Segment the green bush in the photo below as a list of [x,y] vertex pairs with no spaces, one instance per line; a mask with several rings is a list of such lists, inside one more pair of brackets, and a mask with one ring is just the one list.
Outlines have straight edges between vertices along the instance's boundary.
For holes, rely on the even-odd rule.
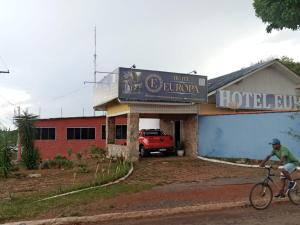
[[105,150],[98,147],[94,145],[93,145],[91,146],[90,147],[90,154],[91,158],[96,159],[101,159],[106,158],[106,152]]
[[12,172],[16,172],[20,170],[19,165],[20,164],[12,164],[11,170]]
[[86,164],[78,164],[78,172],[81,173],[89,173],[89,170]]
[[71,157],[71,156],[73,152],[72,148],[68,148],[67,151],[68,156]]
[[79,151],[77,154],[76,152],[76,156],[77,160],[81,160],[82,156],[82,155]]
[[55,156],[54,159],[49,161],[49,167],[52,168],[73,168],[73,162],[69,160],[65,157],[58,154],[58,155]]
[[40,156],[37,148],[33,147],[32,149],[23,149],[22,152],[22,162],[25,167],[30,170],[30,169],[34,169],[38,168],[38,162],[40,158]]
[[97,175],[97,179],[95,181],[95,185],[99,185],[107,183],[118,179],[126,175],[130,169],[131,167],[131,163],[123,159],[125,158],[121,157],[118,157],[120,158],[116,158],[114,163],[112,163],[109,169],[109,170],[103,172]]
[[105,154],[105,150],[96,146],[97,145],[91,145],[90,148],[90,154],[95,155],[101,155]]
[[41,169],[50,169],[50,161],[48,160],[44,161],[41,163]]
[[11,162],[12,152],[12,147],[10,142],[8,138],[8,132],[2,131],[0,134],[0,177],[4,177],[7,178],[12,168],[13,167]]

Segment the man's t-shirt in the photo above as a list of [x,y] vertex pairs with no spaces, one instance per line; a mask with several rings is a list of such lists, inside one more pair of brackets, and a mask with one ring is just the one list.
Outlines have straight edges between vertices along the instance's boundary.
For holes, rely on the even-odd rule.
[[273,149],[271,155],[274,156],[274,155],[279,159],[281,159],[281,157],[285,156],[285,161],[283,163],[285,164],[290,163],[294,163],[296,166],[298,163],[298,161],[289,150],[289,149],[283,146],[281,146],[279,150],[277,150]]

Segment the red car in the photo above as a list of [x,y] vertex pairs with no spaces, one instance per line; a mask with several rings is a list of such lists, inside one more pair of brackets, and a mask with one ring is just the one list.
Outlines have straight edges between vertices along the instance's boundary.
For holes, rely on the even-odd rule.
[[150,152],[161,152],[165,155],[172,152],[173,154],[174,150],[173,137],[170,135],[166,135],[159,129],[141,129],[139,133],[139,147],[140,157],[144,157],[150,154]]

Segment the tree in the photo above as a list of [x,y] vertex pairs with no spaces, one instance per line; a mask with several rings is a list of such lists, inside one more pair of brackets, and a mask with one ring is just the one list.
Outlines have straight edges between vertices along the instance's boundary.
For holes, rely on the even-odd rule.
[[282,30],[283,28],[287,28],[293,30],[300,29],[300,0],[254,0],[253,6],[255,7],[256,16],[261,18],[264,23],[267,23],[267,27],[266,30],[269,34],[273,29],[278,30]]
[[15,146],[17,145],[17,140],[18,132],[17,130],[13,130],[1,129],[0,127],[0,135],[5,134],[7,136],[8,140],[8,142]]
[[21,158],[22,156],[22,161],[28,170],[29,169],[34,169],[37,167],[38,163],[39,156],[38,151],[34,146],[34,142],[36,131],[35,127],[34,126],[34,122],[38,117],[38,116],[30,114],[26,112],[22,113],[24,114],[15,117],[15,123],[18,129],[21,148],[22,149]]
[[12,154],[13,142],[10,140],[9,135],[9,131],[5,130],[0,130],[0,177],[4,177],[7,178],[11,170],[12,166],[11,160]]
[[286,56],[283,56],[278,60],[290,69],[300,76],[300,62],[294,62],[294,60],[293,59]]

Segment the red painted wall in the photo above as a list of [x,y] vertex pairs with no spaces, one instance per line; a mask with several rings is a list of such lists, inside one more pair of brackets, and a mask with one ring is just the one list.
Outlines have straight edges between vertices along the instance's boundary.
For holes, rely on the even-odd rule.
[[[106,140],[102,138],[102,125],[106,125],[106,119],[105,115],[100,117],[89,117],[67,118],[43,119],[36,121],[34,125],[37,127],[42,127],[55,128],[55,140],[35,140],[35,146],[39,149],[39,153],[42,160],[52,159],[58,154],[68,157],[67,149],[71,148],[73,153],[71,157],[75,158],[78,151],[84,154],[84,150],[88,149],[87,153],[89,153],[89,147],[94,144],[100,148],[106,148]],[[67,127],[95,127],[95,140],[67,140]],[[127,115],[123,115],[115,117],[115,125],[127,125]],[[126,144],[126,139],[115,140],[115,144]]]
[[[35,145],[39,150],[40,155],[43,160],[52,159],[58,154],[68,157],[67,149],[71,148],[73,153],[71,156],[75,158],[77,152],[82,152],[84,155],[84,150],[89,148],[91,145],[95,145],[101,148],[105,148],[106,144],[106,140],[102,138],[102,125],[106,125],[106,117],[102,116],[102,117],[63,118],[51,119],[46,119],[38,120],[35,124],[36,127],[51,127],[55,128],[55,140],[36,140]],[[95,140],[67,140],[67,127],[95,127]]]

